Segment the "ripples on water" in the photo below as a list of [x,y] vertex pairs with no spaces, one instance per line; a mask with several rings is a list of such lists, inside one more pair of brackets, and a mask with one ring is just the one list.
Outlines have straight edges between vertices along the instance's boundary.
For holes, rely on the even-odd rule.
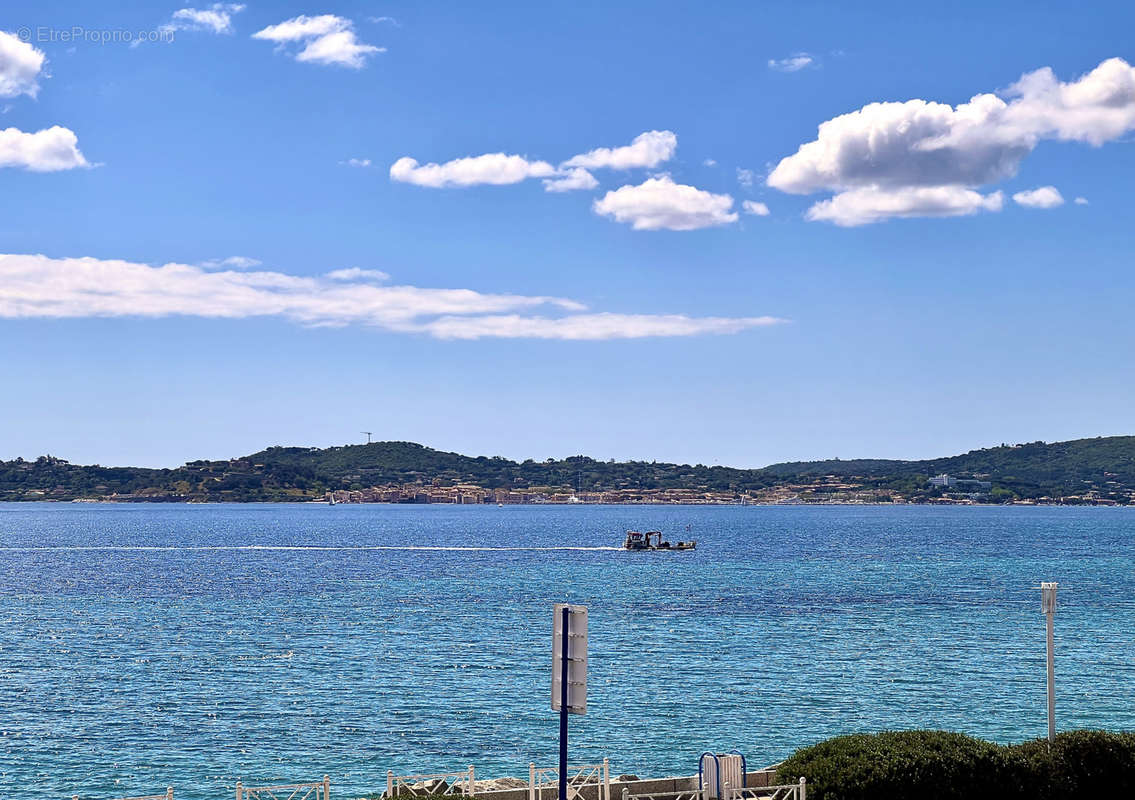
[[[1041,579],[1061,582],[1057,620],[1057,725],[1135,729],[1135,509],[847,507],[111,506],[34,504],[0,506],[0,784],[29,797],[109,798],[174,788],[179,800],[228,797],[235,782],[314,779],[328,772],[337,798],[384,788],[386,771],[442,771],[474,764],[480,776],[525,775],[528,762],[555,764],[557,726],[549,704],[551,602],[569,600],[590,606],[589,715],[572,719],[572,761],[611,758],[613,771],[647,775],[694,772],[699,751],[739,746],[753,763],[771,763],[803,744],[843,732],[912,727],[948,728],[1006,742],[1045,734],[1044,624],[1037,585]],[[700,540],[694,553],[625,553],[613,547],[632,526]]]

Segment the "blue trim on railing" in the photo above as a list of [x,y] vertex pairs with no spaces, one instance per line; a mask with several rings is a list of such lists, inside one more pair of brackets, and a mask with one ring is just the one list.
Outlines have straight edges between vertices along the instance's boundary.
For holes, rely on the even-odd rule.
[[703,770],[704,760],[707,755],[713,758],[715,763],[718,792],[720,792],[720,762],[716,754],[711,751],[704,751],[699,758],[699,769],[698,773],[699,781],[699,792],[703,791]]
[[742,788],[747,788],[747,763],[744,755],[738,749],[734,749],[729,752],[740,756],[742,763]]

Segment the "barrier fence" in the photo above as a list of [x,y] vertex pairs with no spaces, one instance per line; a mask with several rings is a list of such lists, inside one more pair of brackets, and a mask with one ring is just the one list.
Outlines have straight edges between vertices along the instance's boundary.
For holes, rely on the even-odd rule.
[[[140,796],[124,798],[120,798],[120,800],[173,800],[173,788],[169,786],[164,793],[144,796]],[[79,795],[72,795],[72,800],[79,800]]]
[[[576,767],[574,773],[570,767],[567,785],[567,800],[572,800],[579,796],[580,788],[586,785],[595,785],[599,787],[599,800],[610,800],[609,758],[604,758],[602,763]],[[554,767],[538,768],[534,763],[530,763],[529,780],[529,800],[543,800],[545,788],[551,790],[553,798],[558,797],[558,787],[559,769]]]
[[702,790],[692,789],[684,791],[631,794],[625,786],[622,793],[622,800],[807,800],[807,786],[805,777],[801,777],[797,783],[756,787],[731,788],[728,783],[722,783],[722,798],[711,798],[708,786]]
[[329,776],[325,775],[321,782],[266,786],[244,786],[239,779],[236,784],[235,800],[329,800],[329,789],[330,785]]
[[475,775],[473,765],[469,765],[466,771],[462,772],[395,776],[392,771],[388,770],[386,798],[396,797],[404,794],[409,797],[444,795],[462,795],[472,799],[475,795]]

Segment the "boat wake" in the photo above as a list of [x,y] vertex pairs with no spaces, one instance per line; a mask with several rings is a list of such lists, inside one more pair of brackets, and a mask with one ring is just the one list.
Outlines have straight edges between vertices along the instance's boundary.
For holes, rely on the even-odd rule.
[[73,546],[61,545],[57,546],[10,546],[0,547],[0,552],[172,552],[180,551],[195,552],[230,551],[310,551],[320,552],[383,551],[500,552],[520,551],[524,552],[567,551],[615,551],[623,548],[607,546],[469,546],[456,545],[448,546],[418,545],[197,545],[79,545]]

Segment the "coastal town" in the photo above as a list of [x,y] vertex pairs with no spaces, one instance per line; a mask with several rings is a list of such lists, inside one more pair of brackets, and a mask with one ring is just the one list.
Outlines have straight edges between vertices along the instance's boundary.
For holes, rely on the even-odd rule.
[[[974,505],[998,502],[991,497],[991,481],[955,477],[943,474],[928,479],[925,488],[933,495],[916,499],[892,489],[867,487],[860,483],[836,476],[824,476],[805,482],[787,483],[761,490],[742,492],[703,490],[688,488],[646,489],[615,489],[600,491],[574,491],[566,487],[535,487],[523,490],[492,489],[469,483],[448,485],[390,484],[354,490],[329,491],[317,501],[339,504],[386,503],[415,504],[503,505],[638,504],[684,505],[758,505],[851,504],[904,504],[914,502],[956,505]],[[1119,505],[1124,503],[1095,491],[1087,491],[1080,494],[1001,501],[1001,504],[1032,505]],[[1135,497],[1127,496],[1127,502],[1135,502]]]

